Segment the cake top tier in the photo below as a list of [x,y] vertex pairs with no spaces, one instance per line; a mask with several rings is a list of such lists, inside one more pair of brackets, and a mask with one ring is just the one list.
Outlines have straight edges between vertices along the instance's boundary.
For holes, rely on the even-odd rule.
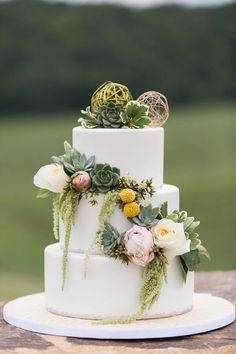
[[164,95],[155,91],[149,91],[142,94],[135,100],[133,98],[131,93],[127,87],[121,84],[107,81],[94,92],[91,98],[91,104],[86,109],[81,111],[82,115],[78,121],[80,126],[88,129],[101,128],[107,128],[114,129],[127,128],[138,129],[148,127],[159,127],[163,125],[168,118],[169,112],[168,101]]
[[107,163],[108,164],[119,168],[121,176],[126,176],[130,175],[140,181],[152,178],[153,184],[156,187],[161,187],[163,183],[163,167],[164,145],[164,131],[163,127],[139,129],[101,129],[86,129],[82,127],[77,127],[73,129],[73,147],[78,151],[82,152],[88,157],[94,155],[96,156],[96,163],[101,164]]

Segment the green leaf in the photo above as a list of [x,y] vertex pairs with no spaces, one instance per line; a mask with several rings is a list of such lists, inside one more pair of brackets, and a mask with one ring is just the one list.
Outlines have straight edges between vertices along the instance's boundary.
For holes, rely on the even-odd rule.
[[196,250],[191,250],[191,251],[180,256],[181,260],[182,261],[184,262],[186,266],[189,271],[195,271],[200,262],[199,252],[198,249],[194,249]]
[[72,148],[70,144],[66,141],[64,141],[64,149],[66,153],[70,151]]
[[44,189],[40,188],[37,193],[36,198],[46,198],[52,194],[52,192],[46,189]]
[[172,213],[168,215],[167,216],[166,218],[171,220],[175,222],[178,222],[178,215],[176,213]]
[[184,260],[180,257],[179,256],[181,271],[181,273],[183,277],[184,282],[186,282],[188,270],[187,265],[186,265]]
[[137,101],[131,101],[125,106],[125,111],[122,115],[122,120],[125,126],[133,128],[143,128],[148,125],[150,124],[151,120],[148,116],[148,108],[146,105],[142,105]]
[[204,256],[208,258],[210,260],[211,258],[209,253],[205,247],[200,244],[198,247],[199,254]]
[[160,213],[162,217],[162,218],[166,218],[168,214],[168,202],[164,202],[160,207]]

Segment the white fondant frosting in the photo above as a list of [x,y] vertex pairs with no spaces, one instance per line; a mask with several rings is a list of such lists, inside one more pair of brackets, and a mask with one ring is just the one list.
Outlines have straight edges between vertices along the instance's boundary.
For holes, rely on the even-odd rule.
[[[45,250],[45,285],[46,307],[49,310],[59,314],[76,317],[85,318],[117,318],[121,316],[125,316],[132,315],[138,311],[138,294],[142,283],[141,274],[141,267],[131,264],[127,265],[122,263],[118,260],[98,255],[93,255],[89,258],[87,277],[84,276],[84,254],[70,252],[68,256],[68,272],[64,291],[62,291],[61,286],[62,251],[58,243],[48,246]],[[168,282],[163,284],[159,300],[144,315],[145,318],[165,317],[178,314],[183,313],[191,309],[193,305],[193,286],[194,276],[193,272],[189,272],[185,283],[182,276],[178,258],[177,256],[170,263],[167,268]]]
[[[77,209],[76,216],[75,224],[72,228],[70,240],[69,250],[75,252],[86,252],[95,237],[98,227],[99,223],[98,219],[104,195],[100,194],[97,199],[98,203],[94,206],[91,206],[88,201],[84,198],[81,200]],[[154,208],[158,206],[165,201],[169,202],[168,203],[168,212],[172,212],[174,210],[179,209],[179,191],[177,187],[170,185],[163,185],[163,188],[158,188],[155,194],[152,198],[152,204]],[[119,208],[117,207],[114,213],[109,222],[121,232],[127,231],[132,225],[125,216]],[[62,220],[60,220],[59,236],[60,240],[60,244],[62,248],[64,248],[65,234],[65,229]],[[99,252],[96,249],[94,252],[95,253]]]
[[[126,265],[117,260],[103,256],[96,250],[91,254],[88,260],[87,277],[84,276],[85,258],[85,253],[94,239],[99,225],[99,214],[104,196],[100,194],[97,199],[98,205],[91,206],[85,198],[80,201],[76,214],[75,224],[72,228],[69,247],[66,282],[62,292],[62,263],[65,234],[64,226],[61,220],[59,230],[59,243],[48,246],[45,250],[45,290],[46,308],[55,313],[67,316],[98,319],[109,318],[116,318],[135,314],[138,310],[138,295],[142,283],[141,274],[141,267],[133,264]],[[151,202],[154,207],[160,206],[163,202],[168,201],[168,213],[179,208],[179,191],[177,187],[163,184],[164,128],[128,129],[87,129],[76,127],[73,131],[73,147],[88,157],[94,155],[97,163],[107,163],[114,167],[120,168],[121,176],[131,175],[139,181],[152,178],[156,192],[152,198]],[[156,303],[144,314],[144,318],[151,318],[176,315],[190,310],[193,305],[193,290],[194,276],[193,272],[188,272],[186,281],[184,283],[178,256],[167,265],[168,282],[163,284],[160,297]],[[121,232],[128,230],[132,226],[120,209],[117,207],[109,222]]]
[[130,129],[87,129],[79,127],[73,128],[73,147],[82,153],[84,153],[88,156],[96,155],[96,163],[107,163],[114,167],[120,168],[121,176],[131,175],[139,181],[152,178],[155,187],[160,187],[163,183],[163,168],[164,146],[164,129],[160,127],[158,128]]

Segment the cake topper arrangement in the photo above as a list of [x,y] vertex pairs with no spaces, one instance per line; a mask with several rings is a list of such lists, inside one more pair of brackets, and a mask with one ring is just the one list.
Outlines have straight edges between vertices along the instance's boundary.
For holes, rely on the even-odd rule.
[[[138,295],[139,303],[139,308],[138,312],[129,317],[121,318],[115,321],[119,323],[129,323],[141,317],[157,301],[160,294],[163,282],[167,281],[167,266],[173,258],[178,257],[184,282],[189,271],[194,271],[200,262],[200,254],[209,257],[208,252],[202,244],[196,229],[199,225],[199,221],[195,221],[194,217],[188,216],[187,212],[175,210],[169,213],[167,200],[157,206],[152,206],[152,198],[156,191],[153,185],[152,176],[147,179],[140,181],[133,176],[121,176],[120,166],[111,166],[105,161],[97,163],[95,156],[88,156],[72,147],[69,143],[65,142],[64,147],[65,151],[63,155],[52,157],[52,164],[41,167],[34,177],[34,184],[39,188],[38,197],[43,198],[52,195],[53,205],[53,228],[55,239],[59,239],[59,220],[63,221],[65,232],[62,262],[62,292],[66,283],[68,268],[68,260],[71,232],[76,219],[79,203],[83,197],[87,202],[93,206],[98,203],[97,199],[98,195],[103,195],[103,199],[98,216],[98,228],[93,241],[85,253],[84,264],[85,276],[89,258],[94,250],[98,248],[101,255],[114,258],[128,265],[132,263],[140,267],[142,278],[140,290]],[[133,100],[132,95],[126,86],[111,82],[106,82],[93,93],[91,100],[91,106],[82,111],[83,117],[79,118],[79,124],[86,129],[101,128],[108,128],[112,129],[129,128],[136,129],[161,126],[167,120],[169,112],[168,103],[164,95],[151,91],[142,94],[137,100]],[[130,228],[122,233],[111,224],[111,217],[117,208],[121,210],[124,216],[130,223]],[[112,323],[112,320],[106,320],[101,323]]]
[[148,115],[151,119],[151,123],[150,125],[151,127],[155,127],[162,126],[167,120],[169,116],[169,108],[167,98],[162,94],[158,92],[153,91],[149,91],[144,93],[138,97],[137,101],[141,104],[146,105],[149,107]]
[[96,128],[111,128],[115,129],[120,128],[131,128],[138,129],[148,127],[158,127],[163,125],[167,121],[169,114],[169,110],[167,98],[161,93],[153,91],[145,92],[136,100],[134,100],[131,93],[127,87],[122,84],[107,81],[98,88],[93,94],[91,100],[91,105],[84,110],[81,111],[82,115],[78,120],[79,125],[89,129]]

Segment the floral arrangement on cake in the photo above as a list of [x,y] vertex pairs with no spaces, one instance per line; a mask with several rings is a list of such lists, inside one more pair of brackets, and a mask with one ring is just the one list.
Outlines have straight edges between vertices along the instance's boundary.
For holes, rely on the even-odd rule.
[[[121,176],[119,167],[110,165],[106,163],[96,163],[95,155],[88,157],[83,153],[76,150],[66,141],[63,146],[66,152],[62,155],[52,157],[52,164],[41,167],[34,177],[34,183],[39,189],[37,196],[41,199],[52,195],[53,203],[53,229],[56,240],[58,239],[59,219],[61,218],[65,227],[65,241],[63,253],[62,272],[62,292],[65,286],[67,271],[67,265],[71,231],[79,203],[82,198],[86,198],[91,205],[96,205],[98,195],[103,193],[104,197],[99,216],[99,226],[93,241],[86,254],[85,261],[85,276],[88,260],[94,246],[98,246],[103,255],[114,258],[127,264],[132,263],[140,267],[142,274],[142,283],[139,295],[139,311],[132,316],[119,319],[118,323],[128,323],[137,319],[156,302],[160,294],[163,282],[168,281],[166,268],[168,263],[175,257],[179,257],[179,262],[185,282],[188,271],[194,271],[200,262],[200,254],[209,258],[208,252],[202,244],[196,229],[200,222],[189,216],[186,211],[174,211],[168,214],[168,206],[166,201],[159,206],[152,206],[151,200],[155,191],[151,178],[138,182],[135,177]],[[92,95],[91,106],[86,109],[84,118],[78,120],[84,128],[123,128],[142,128],[152,121],[148,116],[149,108],[137,101],[133,101],[130,92],[125,86],[111,83],[106,83]],[[116,208],[120,208],[125,216],[133,226],[121,234],[109,221]],[[102,323],[111,323],[111,321],[102,320]]]
[[133,100],[132,95],[128,88],[124,85],[107,81],[97,89],[92,96],[91,101],[91,105],[84,110],[81,111],[82,115],[78,120],[79,125],[89,129],[94,128],[132,128],[136,129],[148,126],[154,127],[163,125],[168,118],[169,112],[168,102],[166,98],[163,94],[153,91],[145,92],[135,100]]

